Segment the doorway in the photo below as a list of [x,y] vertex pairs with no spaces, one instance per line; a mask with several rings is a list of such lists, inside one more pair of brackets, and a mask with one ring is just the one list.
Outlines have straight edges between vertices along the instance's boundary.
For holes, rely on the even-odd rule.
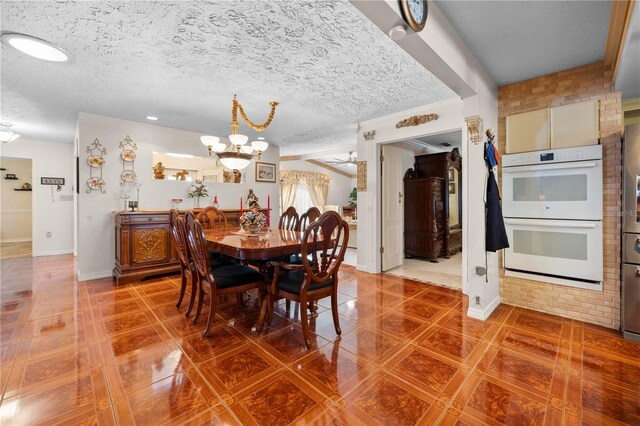
[[382,271],[387,274],[457,289],[462,289],[462,159],[460,154],[461,130],[386,144],[381,147],[382,175],[381,181]]
[[10,259],[32,257],[32,159],[5,157],[0,157],[0,171],[2,175],[0,199],[0,259]]

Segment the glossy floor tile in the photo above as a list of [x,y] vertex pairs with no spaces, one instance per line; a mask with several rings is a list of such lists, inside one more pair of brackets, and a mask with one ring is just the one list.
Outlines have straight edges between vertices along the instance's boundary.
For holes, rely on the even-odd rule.
[[3,260],[0,299],[0,424],[232,425],[341,424],[377,425],[580,424],[640,424],[640,345],[622,340],[617,332],[570,320],[501,304],[486,322],[466,317],[467,298],[457,291],[395,276],[360,273],[348,265],[341,269],[338,310],[342,336],[336,334],[328,301],[321,301],[315,314],[309,316],[312,348],[307,350],[302,341],[299,305],[278,302],[272,323],[259,334],[250,333],[258,315],[257,295],[251,292],[245,307],[238,306],[234,297],[221,298],[210,338],[201,337],[209,309],[205,305],[199,325],[184,317],[186,307],[176,308],[180,276],[165,276],[116,288],[111,278],[79,283],[74,278],[74,260],[70,255],[36,258]]

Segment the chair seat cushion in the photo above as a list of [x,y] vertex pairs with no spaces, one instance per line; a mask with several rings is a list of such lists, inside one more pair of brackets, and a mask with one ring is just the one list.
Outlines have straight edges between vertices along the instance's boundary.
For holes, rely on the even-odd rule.
[[227,288],[244,285],[255,282],[261,282],[265,280],[263,274],[248,266],[232,264],[232,265],[225,266],[212,270],[212,274],[215,280],[217,288]]
[[235,264],[230,260],[226,258],[216,257],[210,257],[210,266],[212,270],[231,265]]
[[[298,295],[300,294],[300,289],[304,281],[305,272],[303,270],[297,271],[281,271],[279,278],[278,287],[280,290]],[[312,281],[307,291],[312,291],[327,287],[333,284],[333,280],[331,279],[321,283]]]

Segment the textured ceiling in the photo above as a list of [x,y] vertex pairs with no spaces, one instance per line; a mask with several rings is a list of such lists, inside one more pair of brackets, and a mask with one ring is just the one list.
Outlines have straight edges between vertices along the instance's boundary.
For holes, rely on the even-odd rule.
[[598,61],[603,59],[611,8],[611,1],[458,1],[436,0],[436,3],[494,80],[499,86]]
[[[267,117],[269,100],[280,101],[274,121],[264,135],[287,155],[318,151],[329,146],[343,146],[355,143],[355,122],[454,97],[454,93],[418,64],[345,0],[334,1],[98,2],[2,2],[2,32],[23,32],[51,41],[70,52],[75,60],[66,64],[48,63],[26,56],[6,46],[2,46],[2,120],[14,124],[14,130],[28,138],[65,142],[72,142],[78,112],[86,112],[139,121],[149,114],[160,117],[158,125],[223,136],[228,134],[232,96],[236,92],[250,119],[259,123]],[[256,134],[243,125],[240,130],[252,137]]]

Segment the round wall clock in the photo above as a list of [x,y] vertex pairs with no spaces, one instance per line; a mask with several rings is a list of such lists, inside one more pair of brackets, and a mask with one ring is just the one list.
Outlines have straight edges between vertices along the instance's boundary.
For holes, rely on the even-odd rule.
[[398,0],[402,16],[406,23],[416,32],[420,32],[425,26],[428,13],[428,9],[427,0]]

